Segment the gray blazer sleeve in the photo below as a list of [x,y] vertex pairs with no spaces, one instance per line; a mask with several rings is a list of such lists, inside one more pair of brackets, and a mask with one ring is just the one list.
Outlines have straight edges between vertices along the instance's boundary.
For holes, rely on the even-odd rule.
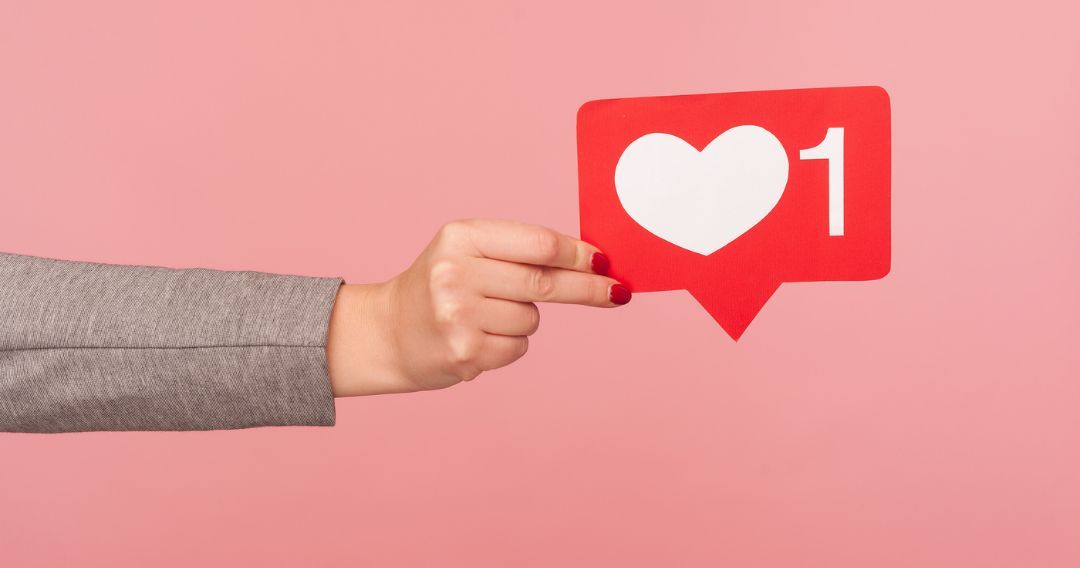
[[195,269],[175,269],[64,261],[0,253],[0,431],[53,432],[100,430],[204,430],[276,425],[333,425],[335,410],[326,368],[325,348],[329,317],[341,279]]

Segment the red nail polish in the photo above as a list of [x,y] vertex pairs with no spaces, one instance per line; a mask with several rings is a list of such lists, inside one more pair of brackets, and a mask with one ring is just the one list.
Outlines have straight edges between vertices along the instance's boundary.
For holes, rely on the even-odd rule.
[[601,275],[608,275],[610,264],[608,258],[603,254],[598,252],[594,252],[591,257],[590,263],[591,269],[594,273]]
[[611,302],[617,305],[623,305],[628,303],[631,299],[632,294],[628,288],[620,284],[614,284],[610,287],[609,294],[609,298]]

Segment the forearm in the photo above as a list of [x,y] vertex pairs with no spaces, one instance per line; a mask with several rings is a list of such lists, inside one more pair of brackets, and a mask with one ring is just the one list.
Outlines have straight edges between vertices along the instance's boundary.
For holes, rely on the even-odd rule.
[[325,425],[334,423],[334,406],[326,369],[326,336],[329,317],[341,280],[260,273],[113,265],[62,261],[0,253],[0,430],[29,431],[214,429],[287,424]]

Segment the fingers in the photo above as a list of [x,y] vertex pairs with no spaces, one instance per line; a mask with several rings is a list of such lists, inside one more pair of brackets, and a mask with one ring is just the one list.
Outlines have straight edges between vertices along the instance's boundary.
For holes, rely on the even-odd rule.
[[498,298],[519,302],[547,302],[579,304],[600,307],[611,307],[627,303],[630,298],[629,290],[611,278],[564,269],[543,267],[484,259],[474,259],[475,268],[471,273],[476,280],[474,285],[486,298]]
[[510,364],[525,355],[528,349],[529,339],[523,336],[515,336],[484,334],[482,347],[476,357],[475,363],[479,369],[486,371],[502,367]]
[[496,298],[483,298],[480,304],[478,318],[478,325],[485,333],[512,336],[526,336],[531,335],[537,331],[540,320],[539,311],[535,304],[519,302]]
[[607,274],[608,262],[596,247],[577,239],[542,226],[504,220],[471,220],[462,222],[468,226],[471,240],[480,256],[492,259],[543,266],[548,266],[583,272]]

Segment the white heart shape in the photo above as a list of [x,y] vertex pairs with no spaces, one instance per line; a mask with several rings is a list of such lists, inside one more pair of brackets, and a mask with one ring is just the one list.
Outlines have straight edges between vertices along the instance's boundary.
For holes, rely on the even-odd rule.
[[615,170],[616,192],[625,210],[640,225],[657,236],[682,248],[704,255],[710,254],[725,246],[757,224],[774,208],[785,190],[789,167],[787,155],[780,141],[769,130],[753,125],[740,125],[732,128],[719,135],[700,152],[677,136],[660,133],[647,134],[632,142],[622,153]]

